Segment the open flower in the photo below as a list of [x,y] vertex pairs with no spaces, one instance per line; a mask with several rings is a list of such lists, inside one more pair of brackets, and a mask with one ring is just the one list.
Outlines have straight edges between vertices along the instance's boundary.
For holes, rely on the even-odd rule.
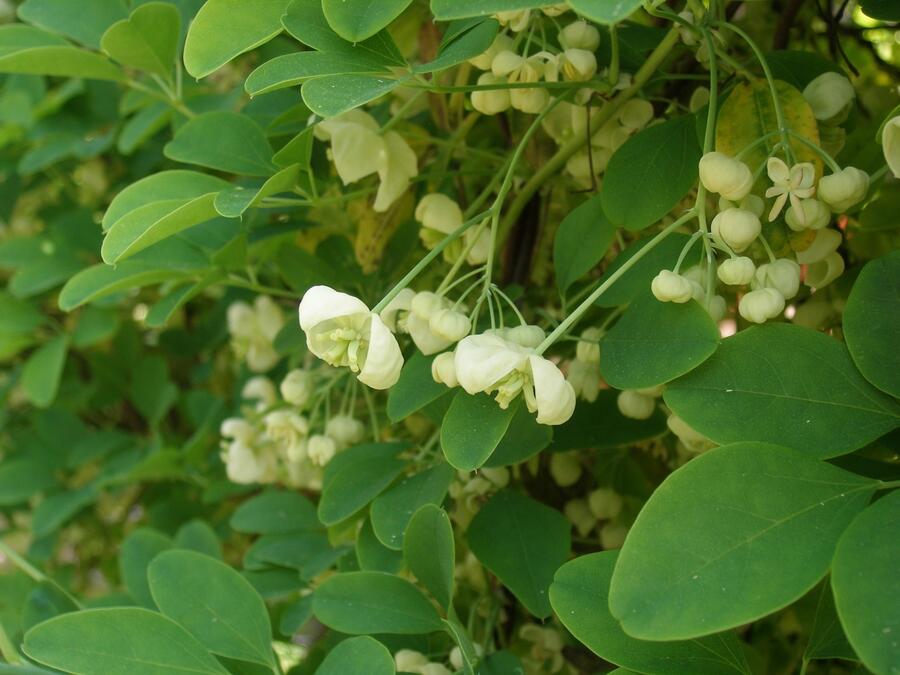
[[304,295],[299,307],[299,320],[301,329],[306,333],[308,350],[332,366],[350,368],[357,376],[360,381],[375,389],[385,389],[391,387],[398,379],[404,361],[396,339],[379,315],[374,313],[358,298],[321,285],[310,288]]
[[530,412],[536,412],[538,423],[553,425],[563,423],[571,417],[575,404],[575,392],[560,370],[548,360],[533,353],[533,350],[495,333],[485,333],[464,338],[457,347],[454,362],[457,378],[461,386],[470,394],[485,393],[495,393],[495,398],[502,408],[506,408],[518,395],[522,395]]
[[309,430],[309,426],[306,418],[288,410],[277,410],[267,414],[264,419],[266,437],[273,441],[289,460],[298,461],[306,456],[306,440]]
[[782,159],[775,157],[769,157],[767,164],[767,173],[773,184],[765,193],[767,198],[776,197],[768,218],[770,222],[777,218],[786,202],[790,200],[791,206],[799,211],[802,207],[799,200],[811,197],[815,194],[815,169],[813,164],[808,162],[796,164],[789,168]]

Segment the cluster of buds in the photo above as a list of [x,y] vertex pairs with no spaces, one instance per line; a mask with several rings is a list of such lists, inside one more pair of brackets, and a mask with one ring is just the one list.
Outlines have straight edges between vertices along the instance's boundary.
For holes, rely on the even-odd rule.
[[[457,202],[442,193],[433,193],[425,196],[420,200],[415,210],[415,218],[421,225],[419,233],[423,245],[429,250],[434,248],[444,237],[460,227],[463,223],[463,213]],[[490,239],[487,229],[483,227],[475,227],[466,231],[462,237],[454,241],[443,250],[443,258],[449,262],[454,262],[465,252],[467,262],[471,265],[479,265],[485,263],[489,254]]]
[[452,675],[452,671],[440,662],[432,662],[426,655],[414,650],[408,649],[400,649],[394,655],[395,667],[398,672],[415,674],[420,675]]
[[584,496],[569,500],[564,506],[563,513],[574,526],[579,536],[586,537],[596,530],[602,547],[607,550],[620,548],[624,541],[630,526],[625,518],[623,497],[609,487],[598,487]]
[[227,309],[227,324],[233,350],[238,359],[246,361],[248,369],[257,373],[262,373],[271,369],[280,358],[274,347],[274,339],[285,323],[281,310],[273,300],[266,296],[257,296],[252,305],[242,301],[232,303]]
[[567,370],[567,378],[577,396],[589,402],[595,401],[599,394],[601,384],[600,361],[600,350],[599,341],[602,336],[602,331],[595,327],[589,327],[583,331],[576,346],[575,358],[569,362]]

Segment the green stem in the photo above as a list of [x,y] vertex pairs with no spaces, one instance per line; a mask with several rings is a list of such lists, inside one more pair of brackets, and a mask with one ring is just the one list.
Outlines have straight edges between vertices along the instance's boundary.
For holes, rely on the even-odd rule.
[[228,278],[224,283],[231,286],[248,289],[256,292],[285,298],[296,299],[296,293],[282,289],[262,285],[236,277],[232,278]]
[[127,80],[123,83],[132,88],[148,95],[167,104],[174,109],[189,118],[193,118],[197,115],[180,101],[146,86],[141,83],[134,80]]
[[536,349],[535,353],[540,355],[556,341],[560,336],[564,335],[595,302],[604,292],[648,253],[679,227],[697,215],[693,208],[660,232],[630,258],[618,269],[610,275],[608,279],[601,284],[574,310],[558,325]]
[[34,580],[38,582],[48,581],[48,577],[41,571],[35,567],[3,541],[0,539],[0,552],[4,555],[18,568]]
[[797,133],[790,130],[788,130],[788,134],[817,153],[829,167],[832,171],[836,173],[841,171],[841,167],[832,156],[819,146],[808,139]]
[[[718,63],[713,41],[709,30],[703,26],[702,32],[709,55],[710,79],[710,95],[704,139],[703,151],[705,155],[712,150],[714,145],[717,117],[718,93]],[[708,235],[709,229],[706,217],[706,193],[705,186],[700,182],[698,190],[695,207],[698,211],[698,219],[703,239],[703,246],[707,261],[707,275],[705,293],[705,302],[708,307],[714,291],[715,254],[711,247]]]
[[875,489],[879,490],[883,490],[896,488],[900,488],[900,480],[895,480],[893,481],[880,481],[878,487]]
[[23,660],[12,643],[3,626],[0,623],[0,653],[6,663],[14,665],[23,663]]
[[608,79],[611,87],[615,87],[619,79],[620,55],[619,42],[616,25],[612,24],[609,28],[611,56],[608,72]]

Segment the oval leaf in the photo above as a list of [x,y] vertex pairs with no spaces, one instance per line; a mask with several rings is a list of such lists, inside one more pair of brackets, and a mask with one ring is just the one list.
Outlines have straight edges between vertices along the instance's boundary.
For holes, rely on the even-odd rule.
[[460,470],[469,471],[476,469],[483,465],[500,442],[507,430],[519,404],[512,405],[503,410],[492,398],[485,394],[471,395],[461,389],[454,397],[441,425],[441,446],[449,464]]
[[322,0],[322,9],[329,24],[334,31],[347,41],[356,42],[369,38],[393,21],[413,0]]
[[361,636],[343,640],[330,651],[316,671],[315,675],[346,675],[356,673],[365,673],[369,675],[395,675],[394,660],[387,648],[375,639],[367,636]]
[[449,609],[453,594],[453,578],[455,566],[455,547],[450,519],[444,510],[432,504],[427,504],[418,510],[411,519],[405,533],[403,546],[405,562],[419,582],[427,588],[444,609]]
[[416,511],[426,504],[440,505],[444,498],[451,482],[455,476],[454,470],[445,462],[436,466],[404,479],[396,485],[376,498],[372,503],[370,515],[375,534],[384,545],[398,551],[403,548],[403,534]]
[[367,444],[345,450],[329,463],[324,478],[321,497],[318,507],[318,518],[324,525],[330,526],[348,518],[360,510],[389,486],[404,468],[404,463],[395,457],[402,447],[395,444]]
[[606,217],[602,210],[600,196],[595,196],[574,209],[561,222],[554,239],[553,257],[559,291],[561,296],[565,297],[566,292],[571,285],[594,267],[605,255],[615,235],[616,228]]
[[194,117],[181,127],[164,149],[165,156],[175,161],[202,166],[225,172],[251,176],[268,176],[278,171],[272,161],[273,152],[263,129],[249,116],[227,111],[214,111]]

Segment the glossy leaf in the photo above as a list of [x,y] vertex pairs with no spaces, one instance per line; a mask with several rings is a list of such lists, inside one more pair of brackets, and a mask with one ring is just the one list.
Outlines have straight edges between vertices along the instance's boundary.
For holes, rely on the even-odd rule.
[[453,467],[465,471],[475,470],[484,464],[504,436],[519,404],[510,405],[505,411],[489,396],[485,394],[471,395],[461,389],[454,397],[441,425],[441,446],[447,460]]
[[856,517],[841,537],[833,560],[832,585],[838,614],[850,643],[865,665],[879,675],[887,675],[895,671],[900,659],[900,645],[896,636],[900,630],[900,604],[896,601],[900,594],[900,577],[897,573],[897,562],[900,557],[900,539],[896,536],[900,522],[900,491],[895,490],[874,503]]
[[137,7],[128,18],[115,23],[104,33],[101,43],[102,49],[112,58],[121,64],[159,75],[165,78],[170,78],[177,51],[180,29],[180,16],[176,6],[166,2],[151,2]]
[[347,675],[353,673],[365,673],[369,675],[395,675],[394,660],[387,648],[376,640],[368,636],[360,636],[343,640],[330,651],[316,671],[316,675]]
[[215,111],[196,116],[183,125],[164,149],[167,158],[180,162],[198,165],[226,172],[252,176],[269,176],[277,171],[272,161],[273,151],[262,128],[248,116],[228,111]]
[[600,197],[595,196],[574,209],[561,222],[555,236],[553,254],[555,271],[560,295],[564,297],[570,286],[589,271],[602,260],[615,236],[616,228],[606,217],[602,209]]
[[[864,508],[875,489],[876,483],[783,447],[759,443],[737,443],[702,454],[667,477],[642,509],[622,548],[611,580],[609,608],[629,636],[650,640],[684,640],[712,634],[759,619],[787,605],[808,592],[827,572],[837,541],[856,513]],[[803,556],[785,556],[786,550],[803,550]]]
[[25,636],[24,650],[29,657],[42,664],[79,675],[158,675],[163,672],[190,672],[199,675],[227,675],[228,671],[195,639],[175,622],[157,613],[138,608],[112,608],[108,609],[95,609],[61,615],[32,628]]
[[832,338],[811,330],[787,324],[771,324],[745,330],[723,341],[716,353],[700,367],[669,385],[665,394],[666,404],[693,428],[719,443],[754,440],[775,443],[799,449],[813,457],[825,458],[845,454],[866,444],[900,425],[900,406],[865,381],[856,369],[845,347]]
[[[446,31],[437,55],[433,60],[427,63],[416,65],[413,71],[420,73],[440,72],[485,52],[491,45],[497,34],[499,25],[495,19],[485,19],[468,26],[461,33],[454,30],[456,26],[452,23]],[[469,21],[462,21],[461,24],[469,24]]]
[[366,519],[356,538],[356,557],[360,570],[384,572],[392,574],[397,574],[403,566],[403,556],[400,552],[385,546],[376,536],[372,528],[371,519]]
[[375,633],[400,634],[418,634],[442,631],[442,624],[438,613],[424,594],[408,581],[399,577],[379,572],[352,572],[334,575],[326,580],[315,590],[313,604],[315,616],[324,624],[335,630],[352,635]]
[[804,660],[838,658],[852,660],[859,660],[849,643],[840,623],[835,605],[834,597],[830,583],[825,581],[822,585],[808,644],[804,652]]
[[546,618],[552,612],[547,593],[555,572],[567,559],[570,547],[570,524],[559,512],[509,489],[496,493],[482,508],[471,522],[467,535],[471,551],[512,592],[531,614],[539,618]]
[[455,475],[454,471],[446,462],[404,479],[377,497],[372,503],[370,515],[375,534],[384,545],[398,551],[402,549],[404,533],[413,515],[421,507],[427,504],[440,506]]
[[526,405],[517,405],[512,419],[504,435],[483,466],[494,467],[513,465],[527,460],[548,447],[552,441],[556,427],[538,423],[534,414],[528,411]]
[[92,79],[117,81],[125,79],[124,73],[106,57],[98,53],[72,46],[64,40],[35,28],[20,24],[9,24],[0,27],[0,73],[9,73],[43,75],[63,77],[80,77]]
[[393,21],[410,4],[412,0],[322,0],[322,9],[329,24],[336,33],[349,42],[356,42],[364,40],[372,36]]
[[246,92],[253,96],[284,88],[298,85],[312,78],[345,74],[382,74],[387,72],[387,65],[367,52],[346,54],[342,52],[332,53],[313,51],[307,51],[281,55],[261,65],[248,76],[245,85]]
[[625,668],[662,675],[680,675],[685,672],[694,675],[721,675],[725,673],[750,673],[749,667],[743,656],[740,643],[732,633],[722,633],[694,640],[659,642],[638,640],[625,633],[619,623],[609,612],[608,601],[610,582],[619,551],[607,551],[579,557],[560,567],[550,588],[550,601],[556,614],[569,631],[600,658]]
[[416,511],[406,529],[403,541],[403,553],[408,567],[419,582],[426,588],[445,610],[450,607],[453,595],[455,560],[455,545],[450,520],[446,512],[441,508],[432,504],[427,504]]

